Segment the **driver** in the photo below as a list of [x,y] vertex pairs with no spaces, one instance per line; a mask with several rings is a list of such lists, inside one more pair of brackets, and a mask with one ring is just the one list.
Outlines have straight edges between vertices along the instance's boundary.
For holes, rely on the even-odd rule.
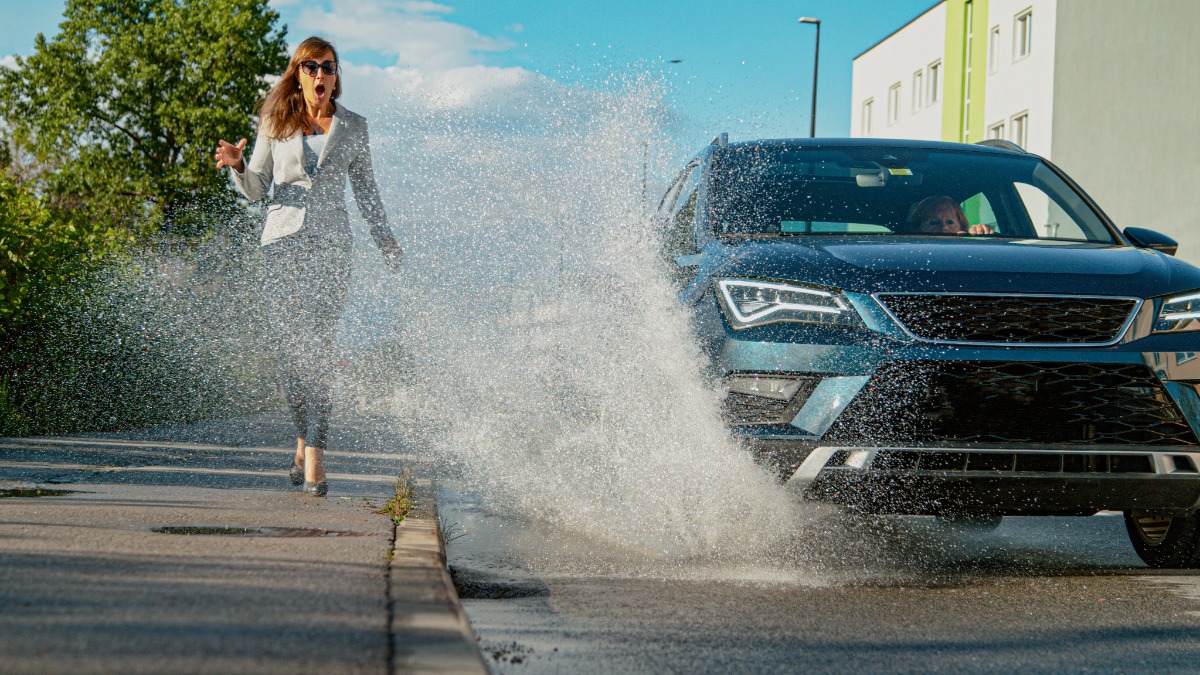
[[979,235],[994,234],[994,228],[986,224],[969,224],[960,204],[948,195],[928,197],[918,202],[910,209],[907,220],[909,231],[925,234],[964,234]]

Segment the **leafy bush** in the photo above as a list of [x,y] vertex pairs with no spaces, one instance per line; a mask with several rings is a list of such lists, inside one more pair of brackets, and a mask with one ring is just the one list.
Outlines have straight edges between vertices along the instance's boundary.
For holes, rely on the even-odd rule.
[[10,338],[26,321],[24,309],[33,293],[60,284],[69,284],[72,278],[118,248],[122,240],[120,235],[96,225],[79,224],[48,209],[29,188],[0,175],[0,339]]
[[81,224],[51,210],[29,189],[0,174],[0,434],[18,433],[27,426],[15,406],[13,377],[18,361],[15,354],[25,336],[35,332],[44,317],[45,307],[39,308],[37,301],[61,287],[67,287],[101,267],[102,261],[119,249],[125,240],[122,234],[96,225]]
[[0,276],[3,301],[0,317],[0,435],[93,431],[191,421],[203,417],[235,415],[263,408],[276,399],[273,359],[265,341],[266,329],[258,296],[258,247],[214,238],[201,242],[184,240],[134,251],[121,232],[71,223],[44,206],[29,190],[0,178]]

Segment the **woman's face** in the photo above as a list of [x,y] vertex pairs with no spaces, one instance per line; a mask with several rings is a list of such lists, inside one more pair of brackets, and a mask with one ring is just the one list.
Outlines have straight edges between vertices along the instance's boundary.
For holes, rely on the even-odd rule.
[[[305,63],[315,62],[318,66],[314,70],[313,74],[309,74],[303,65],[297,72],[297,76],[304,95],[305,102],[309,108],[324,111],[328,109],[338,76],[335,57],[331,50],[326,51],[310,59],[305,59]],[[333,64],[334,74],[328,74],[320,66],[324,64]]]
[[957,209],[950,205],[944,204],[925,213],[919,222],[920,232],[934,234],[955,234],[965,231],[959,219]]

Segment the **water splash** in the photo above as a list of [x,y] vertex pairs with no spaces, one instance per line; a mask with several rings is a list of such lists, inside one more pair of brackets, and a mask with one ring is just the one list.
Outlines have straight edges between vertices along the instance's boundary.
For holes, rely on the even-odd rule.
[[436,441],[495,509],[544,522],[584,537],[666,557],[743,555],[766,549],[797,525],[801,516],[792,499],[750,459],[720,421],[720,394],[703,376],[701,355],[659,255],[659,234],[647,214],[647,182],[662,185],[676,167],[666,129],[670,122],[659,85],[641,80],[565,98],[544,126],[478,115],[470,118],[399,111],[375,124],[377,163],[409,249],[408,271],[400,284],[401,306],[374,300],[404,314],[399,334],[413,356],[418,384],[398,393],[392,410],[400,423],[426,417],[421,429],[438,429]]

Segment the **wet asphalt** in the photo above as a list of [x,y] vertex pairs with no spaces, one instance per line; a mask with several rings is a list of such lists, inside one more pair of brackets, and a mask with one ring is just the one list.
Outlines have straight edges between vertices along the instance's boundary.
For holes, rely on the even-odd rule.
[[451,484],[438,497],[443,521],[459,524],[448,550],[449,561],[490,668],[499,673],[594,673],[1097,672],[1200,672],[1200,573],[1146,569],[1132,551],[1119,514],[1085,518],[1008,518],[992,533],[950,532],[928,518],[850,519],[828,512],[797,532],[780,555],[736,561],[653,561],[625,555],[608,544],[503,517],[466,491]]
[[[437,494],[452,573],[490,667],[498,673],[962,672],[1200,672],[1200,573],[1144,568],[1129,545],[1121,517],[1007,519],[992,533],[950,532],[926,518],[850,519],[821,512],[769,555],[713,562],[704,558],[663,560],[623,550],[604,538],[520,521],[448,478]],[[289,452],[278,443],[280,419],[268,417],[187,427],[163,444],[163,431],[125,433],[62,444],[9,442],[3,449],[6,482],[92,492],[63,498],[62,504],[98,499],[118,509],[121,484],[165,491],[177,485],[251,491],[237,497],[251,500],[259,490],[278,491],[280,465],[286,466]],[[340,431],[362,451],[328,456],[330,472],[339,474],[338,497],[380,499],[399,465],[432,458],[407,454],[411,439],[389,437],[386,429],[365,425]],[[37,604],[28,589],[10,587],[2,594],[9,628],[25,631],[10,647],[56,634],[84,653],[102,654],[116,643],[103,635],[104,624],[77,623],[83,630],[66,630],[52,603]],[[203,652],[225,634],[273,642],[269,635],[246,632],[253,602],[195,635],[149,615],[137,625],[155,638],[146,643],[147,655],[165,644]],[[205,672],[231,666],[248,672],[323,670],[339,661],[295,662],[295,653],[247,650],[220,661],[187,661],[174,670]],[[341,638],[324,634],[335,624],[315,619],[304,630],[341,645],[342,670],[370,670],[387,657],[371,635],[385,633],[384,626],[365,626]],[[78,550],[60,559],[62,579],[98,579],[97,553]],[[380,593],[378,574],[340,577],[342,597]],[[179,593],[177,607],[200,601],[194,584],[146,575],[145,581]],[[228,570],[214,563],[211,589],[222,591],[233,577],[270,576],[268,568]],[[7,540],[9,580],[22,578],[14,539]],[[305,545],[317,573],[330,566],[330,556]],[[104,602],[66,584],[60,588],[81,603]],[[186,558],[194,563],[220,553],[202,546]],[[324,538],[315,545],[350,554],[346,546]],[[153,570],[170,570],[172,559],[153,560]],[[275,616],[282,625],[295,627],[292,618]],[[356,545],[379,537],[345,539]],[[301,509],[293,525],[309,521]],[[212,607],[224,606],[213,590]],[[296,596],[297,609],[310,600]]]

